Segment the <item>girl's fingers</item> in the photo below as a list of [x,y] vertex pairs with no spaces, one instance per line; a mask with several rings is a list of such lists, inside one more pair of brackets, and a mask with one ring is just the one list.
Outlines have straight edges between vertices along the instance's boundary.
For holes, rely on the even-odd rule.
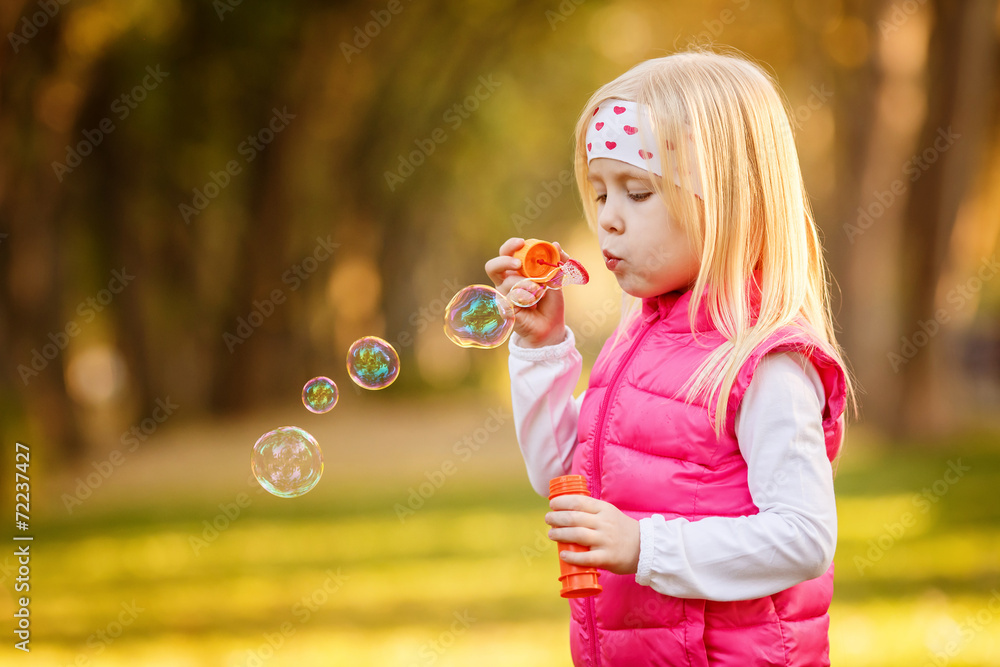
[[596,525],[595,515],[586,512],[570,511],[554,511],[545,514],[545,522],[554,527],[579,527],[594,528]]
[[524,245],[524,239],[519,237],[514,237],[507,240],[499,249],[499,255],[505,255],[509,256]]
[[[513,253],[524,245],[524,239],[517,237],[513,237],[504,242],[499,249],[498,256],[488,260],[485,266],[486,272],[498,289],[508,276],[508,272],[513,272],[518,270],[521,265],[521,260],[514,258]],[[509,289],[502,292],[505,294]]]
[[558,542],[578,544],[584,546],[592,547],[598,544],[600,536],[595,531],[579,527],[569,527],[565,528],[553,528],[548,533],[549,539]]
[[599,567],[602,565],[600,552],[592,550],[584,552],[562,551],[559,552],[559,557],[567,563],[574,565],[585,567]]
[[510,256],[498,256],[487,261],[485,268],[487,274],[493,282],[495,286],[500,286],[508,277],[508,273],[516,271],[521,265],[521,260]]
[[508,272],[499,284],[496,284],[496,288],[501,294],[508,295],[513,286],[525,278],[518,273],[514,273]]
[[590,513],[597,513],[600,509],[600,501],[596,501],[593,497],[574,494],[567,494],[569,495],[558,496],[552,499],[549,504],[551,509],[555,511],[566,510],[575,510],[584,511]]

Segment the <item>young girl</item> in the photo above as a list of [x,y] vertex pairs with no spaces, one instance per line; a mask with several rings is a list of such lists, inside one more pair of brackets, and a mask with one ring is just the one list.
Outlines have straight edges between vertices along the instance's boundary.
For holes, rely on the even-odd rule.
[[[575,665],[806,666],[829,665],[828,632],[837,526],[831,465],[840,448],[850,383],[833,331],[822,252],[800,172],[788,114],[774,82],[760,67],[741,57],[699,50],[643,62],[597,91],[586,104],[576,130],[576,175],[588,222],[595,227],[606,264],[627,296],[621,324],[599,354],[582,400],[571,396],[582,366],[572,332],[564,325],[562,292],[550,290],[535,307],[519,310],[509,348],[515,427],[533,489],[547,497],[549,479],[563,474],[585,474],[593,497],[563,496],[550,501],[550,539],[590,546],[589,553],[560,552],[566,562],[600,568],[600,595],[571,600],[571,652]],[[513,253],[524,241],[510,238],[485,268],[504,294],[520,278]]]

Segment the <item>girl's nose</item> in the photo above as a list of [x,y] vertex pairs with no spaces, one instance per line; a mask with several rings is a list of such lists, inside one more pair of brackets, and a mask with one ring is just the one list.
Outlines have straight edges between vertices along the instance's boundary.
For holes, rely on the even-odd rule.
[[598,215],[598,226],[606,232],[613,233],[620,233],[623,229],[623,222],[617,199],[610,194],[608,194],[602,207]]

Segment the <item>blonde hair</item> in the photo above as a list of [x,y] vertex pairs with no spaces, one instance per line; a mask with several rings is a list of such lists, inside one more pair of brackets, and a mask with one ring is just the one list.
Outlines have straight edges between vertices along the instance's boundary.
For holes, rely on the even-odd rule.
[[[689,133],[705,196],[703,212],[695,197],[685,168],[680,168],[680,187],[672,187],[672,181],[649,174],[655,190],[701,252],[701,262],[689,306],[689,317],[693,326],[700,302],[705,299],[712,322],[727,341],[714,350],[686,385],[688,401],[703,396],[716,431],[720,435],[726,420],[714,417],[725,413],[736,376],[755,348],[782,327],[790,325],[807,330],[846,372],[848,398],[853,404],[853,388],[833,326],[825,260],[799,166],[787,105],[772,77],[740,53],[719,53],[702,46],[688,51],[642,62],[595,92],[586,105],[576,128],[575,172],[587,220],[592,229],[597,227],[596,193],[588,178],[586,131],[595,109],[608,98],[634,101],[649,108],[654,136],[641,139],[660,148],[662,174],[674,174],[675,163],[688,165]],[[630,297],[624,299],[619,337],[640,310],[640,301]],[[761,276],[759,312],[753,309],[748,283],[758,268]]]

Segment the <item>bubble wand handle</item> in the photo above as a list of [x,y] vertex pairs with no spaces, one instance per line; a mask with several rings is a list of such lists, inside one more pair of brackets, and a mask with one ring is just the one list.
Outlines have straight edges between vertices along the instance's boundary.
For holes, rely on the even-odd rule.
[[[591,567],[583,567],[567,563],[559,558],[560,574],[559,579],[562,584],[560,595],[565,598],[575,598],[595,595],[601,592],[602,588],[598,582],[598,573],[596,569]],[[588,485],[585,477],[581,475],[566,475],[551,479],[549,485],[550,490],[549,499],[568,494],[590,496]],[[582,552],[589,551],[589,547],[573,543],[556,542],[559,552],[565,551]]]

